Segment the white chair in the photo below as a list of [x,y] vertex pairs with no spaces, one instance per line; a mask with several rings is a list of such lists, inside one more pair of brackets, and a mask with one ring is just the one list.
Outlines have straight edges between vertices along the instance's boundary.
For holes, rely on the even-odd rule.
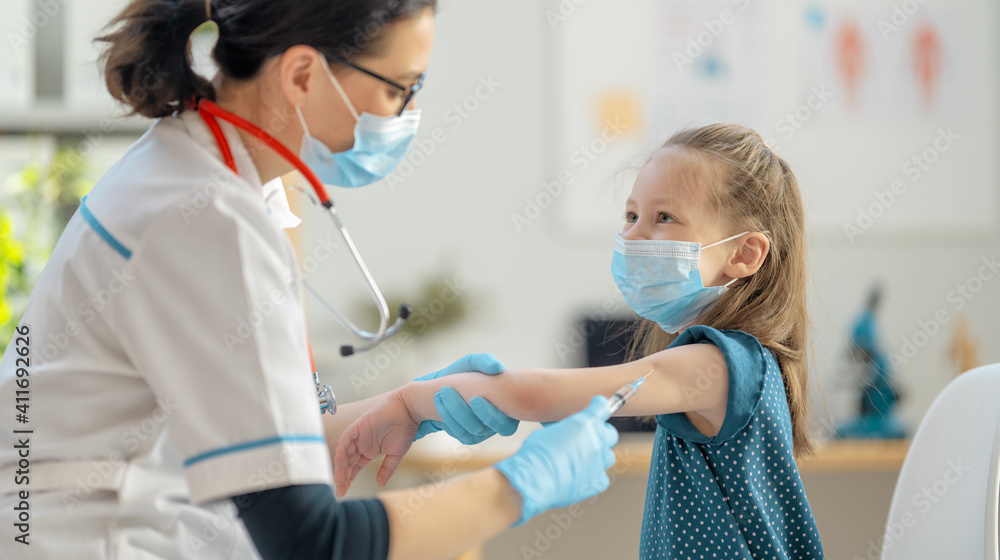
[[944,559],[998,560],[998,541],[1000,498],[1000,363],[968,371],[951,382],[933,403],[913,439],[898,479],[881,548],[883,560]]

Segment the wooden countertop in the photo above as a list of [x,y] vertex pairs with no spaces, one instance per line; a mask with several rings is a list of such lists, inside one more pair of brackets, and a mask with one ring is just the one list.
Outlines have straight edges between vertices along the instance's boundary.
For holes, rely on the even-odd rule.
[[[897,471],[901,468],[909,446],[909,440],[835,440],[825,443],[814,455],[798,460],[800,471],[806,473],[859,472],[872,471]],[[450,475],[481,469],[494,464],[516,451],[517,445],[497,445],[483,444],[471,448],[458,445],[422,445],[418,442],[405,457],[399,468],[419,472],[439,472]],[[634,434],[623,434],[615,450],[618,461],[612,469],[616,474],[647,475],[652,454],[653,435],[644,433]]]

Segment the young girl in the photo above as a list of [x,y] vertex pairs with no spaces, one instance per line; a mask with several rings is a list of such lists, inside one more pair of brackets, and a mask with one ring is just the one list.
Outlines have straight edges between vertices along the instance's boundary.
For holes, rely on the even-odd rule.
[[719,124],[680,132],[668,140],[641,169],[627,203],[624,229],[616,238],[611,271],[628,304],[647,321],[640,328],[631,363],[609,367],[567,370],[513,369],[493,377],[474,373],[412,383],[390,394],[343,433],[335,459],[335,480],[341,495],[364,465],[385,452],[378,479],[384,485],[412,441],[420,421],[439,418],[434,402],[434,393],[448,385],[466,399],[484,397],[515,419],[555,421],[584,408],[594,394],[608,395],[651,371],[640,391],[615,415],[624,416],[656,415],[657,426],[641,535],[641,558],[823,558],[822,545],[793,456],[812,450],[807,427],[806,303],[804,215],[798,185],[787,163],[768,148],[756,132],[737,125]]

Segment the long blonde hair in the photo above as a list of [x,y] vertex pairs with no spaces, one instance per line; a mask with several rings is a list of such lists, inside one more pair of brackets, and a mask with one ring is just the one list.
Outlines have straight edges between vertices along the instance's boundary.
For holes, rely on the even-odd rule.
[[[733,124],[715,124],[679,132],[664,143],[662,149],[678,149],[696,156],[710,167],[700,177],[722,176],[707,188],[708,200],[732,234],[744,231],[769,232],[770,249],[761,267],[755,274],[739,280],[713,305],[703,311],[693,323],[720,329],[740,330],[753,335],[776,356],[782,372],[791,419],[795,455],[812,453],[814,444],[810,434],[807,410],[808,376],[807,353],[809,322],[807,311],[806,254],[803,205],[797,181],[787,163],[766,146],[759,134],[749,128]],[[642,320],[630,351],[631,360],[664,350],[678,336],[664,332],[654,321]]]

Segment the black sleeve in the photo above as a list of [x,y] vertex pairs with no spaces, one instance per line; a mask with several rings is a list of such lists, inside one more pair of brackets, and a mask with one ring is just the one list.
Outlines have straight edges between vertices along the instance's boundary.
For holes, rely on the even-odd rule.
[[384,507],[379,500],[357,500],[338,502],[329,486],[318,484],[287,486],[232,497],[240,516],[263,560],[291,559],[306,560],[386,560],[388,555],[389,531],[388,518]]

